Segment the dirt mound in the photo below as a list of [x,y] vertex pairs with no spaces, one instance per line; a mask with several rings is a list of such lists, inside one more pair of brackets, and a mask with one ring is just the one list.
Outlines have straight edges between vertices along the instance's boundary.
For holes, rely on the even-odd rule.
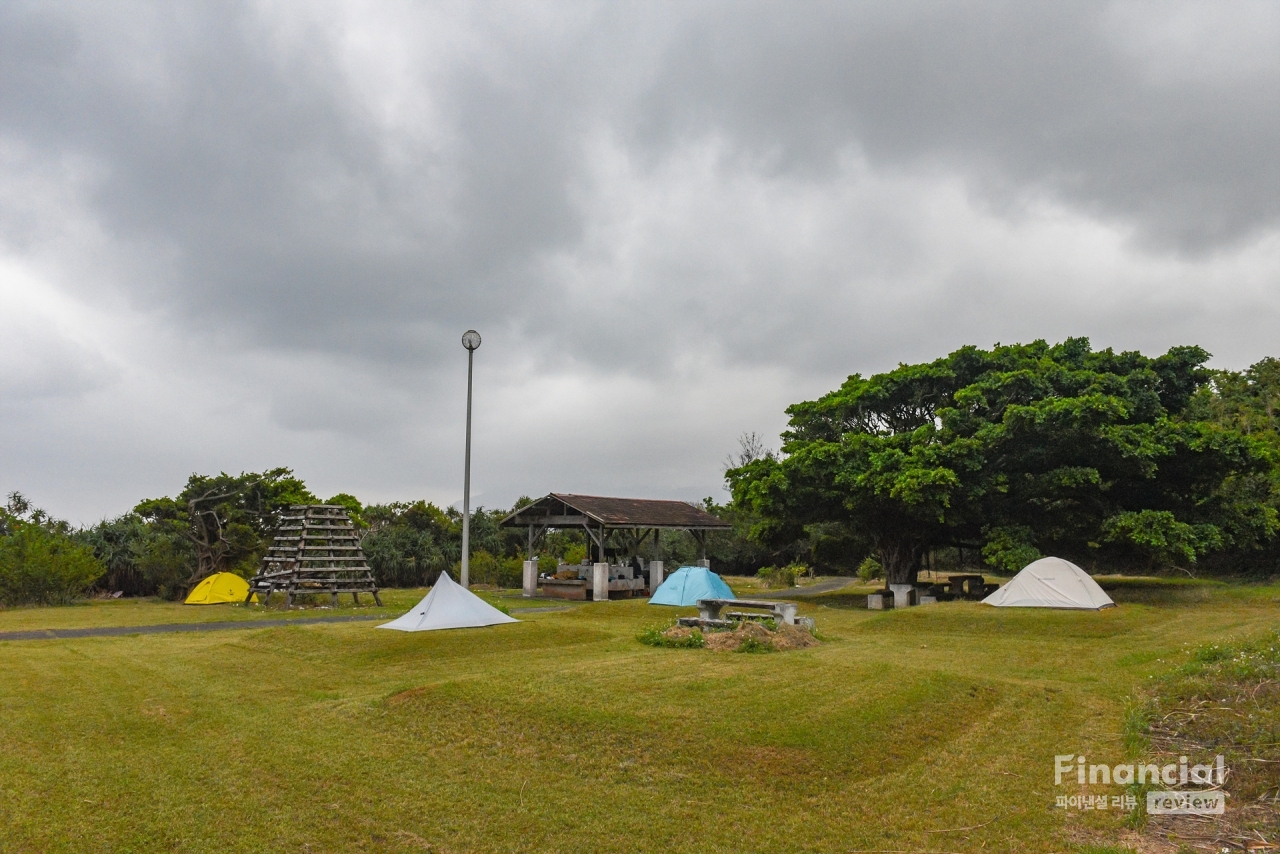
[[766,627],[756,622],[744,622],[736,629],[729,631],[710,632],[705,635],[705,646],[710,649],[717,650],[737,650],[749,638],[753,639],[762,644],[772,647],[772,634]]
[[775,649],[781,651],[808,648],[818,645],[819,641],[807,630],[794,625],[782,624],[774,634],[772,640]]
[[[738,651],[746,644],[748,649],[754,647],[782,651],[807,648],[817,645],[818,641],[807,631],[796,626],[783,624],[772,630],[760,622],[745,621],[732,630],[703,632],[705,648],[724,651]],[[684,627],[676,626],[664,631],[663,636],[674,641],[688,639],[695,630]]]

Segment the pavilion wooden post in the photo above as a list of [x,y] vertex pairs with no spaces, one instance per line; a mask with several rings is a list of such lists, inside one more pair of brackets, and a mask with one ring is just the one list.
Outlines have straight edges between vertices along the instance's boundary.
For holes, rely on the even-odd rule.
[[696,565],[708,568],[710,567],[710,562],[707,558],[706,549],[706,543],[707,533],[704,529],[703,531],[692,531],[693,535],[700,545],[700,558]]
[[652,558],[649,564],[649,576],[650,596],[661,585],[664,579],[664,567],[661,559],[660,542],[661,529],[653,528],[654,539],[652,553]]

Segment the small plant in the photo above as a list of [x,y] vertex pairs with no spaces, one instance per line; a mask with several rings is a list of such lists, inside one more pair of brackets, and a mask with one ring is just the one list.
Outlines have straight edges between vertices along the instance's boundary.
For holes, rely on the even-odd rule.
[[1148,816],[1145,806],[1147,793],[1161,787],[1151,783],[1134,783],[1126,786],[1126,793],[1133,796],[1136,804],[1125,817],[1122,822],[1123,826],[1133,830],[1142,830],[1147,826]]
[[1122,728],[1122,737],[1125,750],[1127,756],[1139,756],[1149,748],[1150,742],[1148,734],[1150,720],[1150,710],[1145,704],[1137,702],[1131,702],[1126,708]]
[[735,652],[746,653],[765,653],[774,651],[771,645],[754,637],[748,636],[742,640]]
[[871,581],[879,578],[883,576],[883,569],[879,561],[874,556],[868,556],[862,561],[857,570],[857,574],[858,578],[864,581]]

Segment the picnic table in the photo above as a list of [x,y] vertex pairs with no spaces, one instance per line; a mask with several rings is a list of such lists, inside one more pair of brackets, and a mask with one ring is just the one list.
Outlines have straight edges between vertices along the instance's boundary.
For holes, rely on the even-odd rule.
[[947,580],[949,593],[956,598],[971,598],[983,592],[984,586],[984,577],[980,574],[954,574],[949,576]]
[[[781,601],[731,599],[703,599],[697,601],[701,620],[710,621],[719,621],[721,611],[726,607],[732,606],[765,611],[771,616],[786,624],[795,625],[798,607],[796,603]],[[760,618],[766,615],[758,615],[733,613],[734,618]]]

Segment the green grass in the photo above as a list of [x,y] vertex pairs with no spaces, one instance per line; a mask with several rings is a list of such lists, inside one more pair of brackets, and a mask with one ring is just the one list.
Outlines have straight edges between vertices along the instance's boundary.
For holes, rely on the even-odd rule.
[[[399,616],[427,594],[427,588],[380,590],[383,607],[375,607],[371,597],[362,594],[361,605],[355,607],[349,595],[343,595],[337,608],[327,607],[328,597],[317,597],[315,606],[284,609],[282,594],[276,594],[268,606],[229,604],[191,606],[150,598],[88,601],[64,607],[31,607],[0,608],[0,632],[30,630],[167,624],[249,620],[307,618],[319,616]],[[558,603],[522,598],[518,592],[506,591],[496,592],[480,591],[480,595],[491,603],[515,610],[527,607],[548,607]]]
[[[526,613],[518,625],[405,635],[358,623],[274,627],[228,632],[0,643],[0,851],[852,851],[1120,851],[1121,813],[1071,813],[1054,807],[1053,754],[1086,753],[1095,761],[1123,761],[1127,707],[1136,687],[1189,662],[1192,647],[1222,637],[1261,638],[1278,622],[1280,588],[1210,586],[1202,601],[1136,601],[1099,613],[1000,610],[962,601],[898,612],[866,612],[844,590],[802,605],[825,642],[812,649],[763,656],[647,647],[636,636],[673,612],[636,601],[580,604],[564,612]],[[152,601],[0,611],[0,630],[256,617],[255,609],[187,608]],[[387,591],[387,612],[404,611],[423,591]],[[511,606],[560,604],[495,593],[490,599]]]

